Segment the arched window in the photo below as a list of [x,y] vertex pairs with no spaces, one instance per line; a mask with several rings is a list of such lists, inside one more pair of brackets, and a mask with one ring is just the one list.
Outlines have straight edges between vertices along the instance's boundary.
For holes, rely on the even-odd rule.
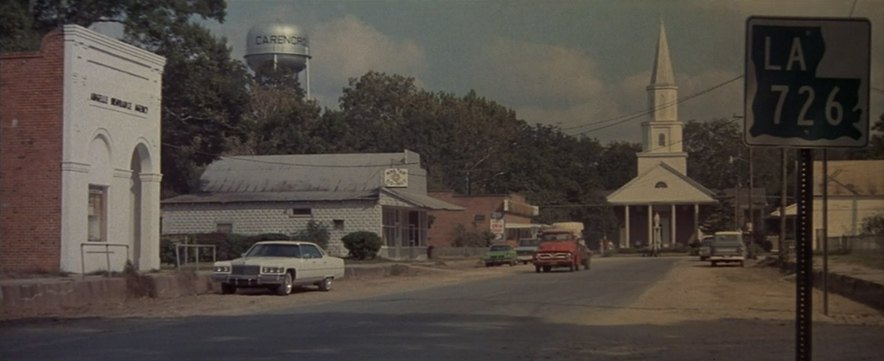
[[658,135],[658,146],[666,146],[666,144],[665,135],[661,133],[661,134]]
[[661,181],[655,184],[655,188],[668,188],[668,186],[665,182]]

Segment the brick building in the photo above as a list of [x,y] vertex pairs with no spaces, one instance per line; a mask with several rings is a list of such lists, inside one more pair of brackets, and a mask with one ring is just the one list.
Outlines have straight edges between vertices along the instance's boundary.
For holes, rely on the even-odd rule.
[[329,252],[338,255],[347,254],[341,239],[351,232],[368,231],[380,235],[384,243],[379,256],[391,259],[402,259],[426,256],[428,223],[427,210],[459,211],[463,208],[428,196],[426,190],[426,171],[420,167],[420,155],[406,150],[402,153],[238,156],[224,157],[210,164],[202,175],[200,192],[163,200],[163,234],[169,237],[211,233],[232,233],[250,235],[265,233],[295,234],[307,228],[308,222],[315,221],[326,227],[330,232]]
[[159,269],[160,115],[161,87],[164,58],[81,27],[69,25],[44,37],[39,51],[0,54],[0,272],[88,272],[107,269],[120,270],[129,259],[141,270]]
[[430,192],[429,196],[463,207],[465,212],[431,212],[433,223],[429,231],[429,243],[436,247],[450,247],[458,225],[462,225],[467,232],[483,232],[488,231],[497,235],[497,241],[517,241],[523,238],[535,238],[542,225],[532,223],[532,218],[539,215],[539,208],[528,203],[523,196],[518,194],[502,195],[458,195],[451,192]]

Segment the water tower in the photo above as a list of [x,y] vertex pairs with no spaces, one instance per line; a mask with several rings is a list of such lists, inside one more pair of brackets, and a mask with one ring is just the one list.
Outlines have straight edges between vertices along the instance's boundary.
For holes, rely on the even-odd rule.
[[249,31],[247,37],[247,45],[245,58],[248,65],[256,74],[259,70],[268,69],[276,70],[285,69],[293,71],[296,77],[299,72],[306,69],[306,84],[305,88],[308,99],[310,95],[309,54],[309,42],[306,34],[295,25],[276,23],[269,23],[253,26]]

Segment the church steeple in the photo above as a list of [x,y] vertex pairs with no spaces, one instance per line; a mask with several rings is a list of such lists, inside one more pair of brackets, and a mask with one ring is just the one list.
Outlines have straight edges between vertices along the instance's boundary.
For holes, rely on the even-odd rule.
[[651,86],[658,85],[676,85],[669,53],[667,37],[666,36],[665,26],[661,20],[660,25],[659,36],[654,66],[650,83]]
[[639,174],[661,163],[665,163],[679,172],[686,175],[686,155],[683,151],[682,143],[683,123],[679,121],[677,112],[678,100],[677,87],[670,57],[665,27],[661,19],[658,41],[650,83],[647,87],[649,110],[649,120],[642,123],[643,138],[643,150],[638,155]]

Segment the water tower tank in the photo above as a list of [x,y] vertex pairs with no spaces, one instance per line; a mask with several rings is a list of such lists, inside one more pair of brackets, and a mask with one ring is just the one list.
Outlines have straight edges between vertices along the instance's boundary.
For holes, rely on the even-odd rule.
[[272,69],[283,68],[288,68],[296,73],[301,71],[305,68],[310,57],[308,38],[299,28],[293,25],[277,23],[254,25],[249,31],[247,37],[247,45],[245,59],[250,68],[255,71],[269,65]]

